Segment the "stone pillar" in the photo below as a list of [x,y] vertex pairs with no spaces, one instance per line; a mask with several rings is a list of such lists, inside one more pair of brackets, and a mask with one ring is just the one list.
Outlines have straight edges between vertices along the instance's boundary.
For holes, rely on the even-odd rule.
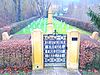
[[12,36],[11,34],[9,37],[8,32],[3,32],[2,35],[2,40],[9,40]]
[[0,28],[0,42],[2,39],[2,33],[4,32],[3,28]]
[[34,30],[31,35],[32,49],[32,68],[33,70],[38,69],[43,69],[43,63],[44,65],[43,60],[43,32],[39,29],[34,29]]
[[51,7],[50,7],[48,11],[48,22],[47,29],[47,33],[52,34],[54,30],[52,22],[52,17],[53,13]]
[[99,33],[97,32],[93,32],[91,36],[89,36],[93,39],[98,40],[99,38]]
[[70,31],[72,32],[68,32],[67,37],[67,48],[68,46],[67,53],[67,69],[72,70],[78,70],[79,64],[79,55],[80,41],[80,33],[77,31]]
[[52,24],[52,18],[53,14],[52,9],[53,8],[49,7],[48,14],[48,24]]
[[47,27],[47,32],[48,34],[52,34],[54,31],[53,25],[51,24],[50,23]]

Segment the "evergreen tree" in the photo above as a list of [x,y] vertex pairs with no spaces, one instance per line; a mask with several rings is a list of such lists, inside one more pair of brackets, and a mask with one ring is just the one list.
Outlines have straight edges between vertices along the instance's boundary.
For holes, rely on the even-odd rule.
[[[91,20],[94,24],[95,26],[96,24],[96,26],[100,31],[100,13],[96,13],[92,10],[89,8],[89,9],[88,13],[87,13]],[[99,9],[100,11],[100,7],[99,5]]]

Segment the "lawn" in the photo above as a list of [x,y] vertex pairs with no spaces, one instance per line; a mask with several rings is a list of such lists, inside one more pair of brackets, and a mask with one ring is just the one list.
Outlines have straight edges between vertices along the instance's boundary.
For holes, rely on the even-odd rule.
[[[47,18],[39,18],[38,20],[34,21],[30,24],[15,34],[31,34],[33,30],[37,28],[42,29],[42,30],[45,34],[47,32],[47,28],[48,22]],[[88,35],[92,34],[88,32],[78,28],[65,23],[66,22],[62,22],[55,19],[53,19],[53,21],[54,29],[60,34],[66,34],[68,31],[73,30],[78,30],[80,33]]]

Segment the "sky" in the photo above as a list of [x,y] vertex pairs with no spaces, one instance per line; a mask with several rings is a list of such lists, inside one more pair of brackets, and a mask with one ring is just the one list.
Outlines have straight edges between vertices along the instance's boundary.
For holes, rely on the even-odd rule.
[[[61,4],[61,6],[63,2],[63,5],[67,5],[71,2],[73,2],[77,3],[81,0],[54,0],[54,4],[55,3]],[[53,0],[52,0],[52,1],[53,1]]]
[[73,2],[71,1],[75,2],[79,2],[81,0],[63,0],[61,1],[68,2]]
[[50,0],[53,1],[56,3],[62,4],[63,3],[65,5],[70,3],[71,2],[76,2],[76,3],[80,1],[81,0]]

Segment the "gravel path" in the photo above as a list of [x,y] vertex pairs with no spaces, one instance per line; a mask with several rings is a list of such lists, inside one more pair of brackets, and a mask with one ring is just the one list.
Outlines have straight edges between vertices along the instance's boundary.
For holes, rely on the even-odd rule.
[[73,70],[70,71],[65,68],[46,68],[43,70],[37,70],[33,71],[32,75],[82,75],[78,72],[80,71],[73,71],[75,70],[71,71]]
[[31,35],[29,34],[14,34],[11,39],[31,39]]

